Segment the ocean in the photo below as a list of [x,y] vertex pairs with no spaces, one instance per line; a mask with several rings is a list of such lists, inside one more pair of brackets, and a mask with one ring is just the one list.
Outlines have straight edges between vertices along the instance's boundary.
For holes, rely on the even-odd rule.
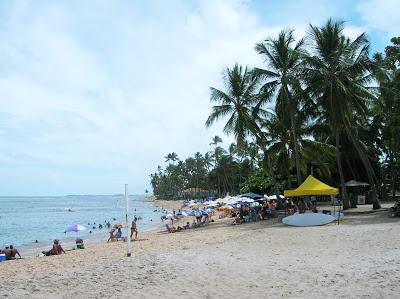
[[[71,195],[69,196],[17,197],[0,197],[0,249],[7,243],[23,249],[51,247],[53,240],[58,239],[71,242],[78,236],[85,240],[107,240],[109,230],[104,225],[108,221],[112,224],[125,223],[125,200],[123,195]],[[161,222],[160,218],[162,214],[150,203],[141,201],[145,197],[141,195],[130,195],[129,200],[129,220],[132,221],[134,215],[142,217],[138,222],[139,232],[160,226]],[[73,224],[81,224],[89,229],[75,233],[64,233],[67,227]],[[99,224],[103,225],[102,229],[97,228]],[[125,228],[122,233],[125,235]]]

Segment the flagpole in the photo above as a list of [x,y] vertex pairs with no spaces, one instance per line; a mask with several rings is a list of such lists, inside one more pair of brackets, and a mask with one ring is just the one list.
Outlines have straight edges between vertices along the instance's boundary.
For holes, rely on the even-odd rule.
[[126,210],[126,227],[127,245],[127,256],[130,257],[131,255],[131,244],[130,231],[130,227],[128,219],[129,201],[128,188],[128,184],[125,184],[125,192]]

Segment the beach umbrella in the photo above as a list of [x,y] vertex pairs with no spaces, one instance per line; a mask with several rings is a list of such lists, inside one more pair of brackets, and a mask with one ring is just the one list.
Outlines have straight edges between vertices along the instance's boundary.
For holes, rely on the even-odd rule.
[[66,232],[73,232],[84,231],[88,229],[85,226],[77,224],[74,224],[70,226],[66,229]]
[[249,198],[245,198],[245,197],[240,200],[240,201],[244,203],[253,203],[254,201],[254,199]]
[[250,193],[247,193],[239,195],[239,197],[245,197],[255,199],[263,198],[263,196],[252,192],[248,192]]
[[236,198],[232,198],[230,199],[225,203],[229,205],[235,204],[241,199]]
[[172,214],[168,214],[165,216],[168,220],[169,219],[173,218],[173,215]]
[[197,210],[194,210],[193,213],[193,215],[197,217],[202,216],[202,212]]
[[208,207],[217,207],[218,205],[218,203],[216,202],[212,202],[208,204]]
[[193,216],[193,211],[185,211],[186,216]]

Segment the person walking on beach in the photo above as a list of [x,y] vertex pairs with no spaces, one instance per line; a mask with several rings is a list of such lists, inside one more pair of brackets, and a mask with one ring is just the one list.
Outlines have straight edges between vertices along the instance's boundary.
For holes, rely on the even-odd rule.
[[132,241],[133,235],[135,232],[135,240],[137,240],[138,233],[137,226],[137,219],[135,215],[133,222],[132,220],[131,233],[130,237]]

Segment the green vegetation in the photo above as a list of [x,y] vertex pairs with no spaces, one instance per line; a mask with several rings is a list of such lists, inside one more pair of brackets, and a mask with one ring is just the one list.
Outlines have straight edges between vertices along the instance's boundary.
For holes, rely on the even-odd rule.
[[295,187],[301,183],[310,172],[330,184],[340,187],[345,209],[351,206],[343,183],[352,179],[369,182],[374,209],[380,208],[379,198],[385,198],[389,192],[394,196],[399,187],[400,155],[400,37],[393,38],[383,54],[378,53],[370,57],[368,40],[365,33],[352,40],[344,34],[344,23],[331,20],[321,27],[310,25],[309,32],[303,39],[296,41],[292,31],[283,31],[276,37],[271,37],[255,45],[255,52],[265,60],[263,68],[251,68],[237,64],[224,70],[223,80],[226,86],[223,91],[212,87],[210,99],[214,104],[205,126],[210,127],[216,122],[225,120],[224,133],[235,137],[235,143],[230,146],[228,152],[218,145],[223,141],[216,135],[211,144],[213,150],[203,155],[198,153],[184,161],[178,160],[175,152],[167,156],[169,163],[165,169],[160,168],[151,177],[154,194],[163,198],[178,198],[186,188],[197,188],[209,194],[218,195],[251,191],[259,193],[275,194],[282,193],[282,189]]

